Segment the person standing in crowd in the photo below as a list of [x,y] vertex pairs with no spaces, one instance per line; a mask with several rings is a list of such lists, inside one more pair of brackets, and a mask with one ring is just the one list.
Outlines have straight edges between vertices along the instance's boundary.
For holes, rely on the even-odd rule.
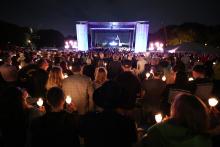
[[67,74],[69,76],[73,75],[72,71],[69,69],[68,70],[67,63],[64,61],[63,60],[60,64],[61,67],[64,75],[64,73]]
[[108,79],[112,80],[113,79],[119,74],[122,72],[122,65],[120,61],[119,62],[119,58],[118,55],[113,55],[113,61],[109,63],[108,67],[107,65],[108,75]]
[[75,103],[79,114],[82,115],[92,110],[93,110],[93,99],[92,101],[93,88],[91,79],[86,76],[81,74],[81,67],[80,63],[74,62],[72,68],[73,71],[73,75],[63,80],[62,88],[64,91],[65,95],[71,96],[72,99],[74,103]]
[[96,89],[93,96],[95,104],[104,110],[100,112],[95,112],[89,113],[82,117],[80,124],[80,134],[83,138],[85,143],[85,147],[111,147],[115,146],[122,147],[131,147],[137,140],[137,136],[135,124],[133,120],[127,115],[127,110],[123,108],[125,105],[124,100],[121,94],[120,86],[115,82],[109,81],[105,83],[100,88]]
[[16,84],[17,78],[17,71],[16,67],[12,66],[11,63],[11,58],[9,54],[6,54],[3,60],[4,64],[0,66],[0,70],[1,82],[1,88],[3,88],[11,85],[12,87],[13,85],[16,86],[17,82]]
[[161,123],[159,123],[153,126],[147,131],[147,135],[143,139],[141,145],[143,147],[184,147],[188,146],[193,147],[211,147],[212,145],[211,140],[207,133],[209,126],[209,121],[208,110],[205,104],[198,98],[192,95],[182,94],[184,95],[178,95],[175,99],[172,105],[171,110],[171,115],[168,119]]
[[107,77],[107,70],[103,67],[98,67],[97,69],[96,67],[95,74],[95,79],[93,83],[94,89],[96,89],[100,87],[108,80]]
[[62,89],[61,89],[57,87],[53,87],[48,91],[47,96],[47,101],[51,108],[51,110],[45,114],[45,115],[34,120],[33,121],[31,125],[30,132],[30,141],[31,147],[40,147],[38,146],[46,147],[50,146],[57,147],[65,146],[74,147],[80,147],[79,137],[78,132],[78,122],[77,124],[78,119],[76,115],[64,111],[65,97],[64,93],[63,93]]
[[183,71],[182,72],[181,70],[176,73],[175,78],[174,84],[170,84],[166,85],[166,87],[162,95],[163,97],[162,101],[161,102],[161,109],[162,109],[164,114],[169,115],[171,103],[170,101],[172,101],[171,95],[172,91],[177,91],[183,93],[188,93],[193,94],[194,90],[194,87],[193,86],[189,84],[188,77],[187,73]]
[[166,85],[166,83],[165,82],[161,80],[160,73],[159,71],[155,71],[154,74],[153,78],[151,79],[144,80],[142,83],[142,87],[144,91],[143,102],[143,107],[145,111],[146,114],[150,113],[154,113],[153,114],[159,111],[160,105],[160,103],[162,99],[162,93],[164,92]]
[[18,88],[14,87],[10,87],[3,91],[3,92],[0,96],[1,97],[0,102],[0,130],[1,134],[0,139],[1,140],[0,145],[2,147],[13,147],[17,146],[21,147],[25,147],[26,139],[26,134],[29,122],[28,115],[28,114],[24,106],[23,95],[22,91]]
[[46,87],[47,87],[47,91],[48,90],[53,87],[57,87],[62,88],[62,84],[63,76],[62,69],[59,67],[54,67],[50,70],[48,79]]
[[145,64],[147,64],[147,61],[145,60],[143,55],[141,55],[138,60],[137,63],[137,74],[141,74],[145,69]]

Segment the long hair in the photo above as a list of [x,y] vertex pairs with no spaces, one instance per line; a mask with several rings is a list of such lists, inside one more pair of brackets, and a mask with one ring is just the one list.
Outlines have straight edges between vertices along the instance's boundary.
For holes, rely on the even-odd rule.
[[107,71],[104,67],[100,67],[96,69],[95,72],[95,82],[99,84],[102,84],[107,81]]
[[62,69],[59,67],[53,67],[50,72],[49,75],[46,88],[49,89],[53,87],[60,87],[61,89],[62,85],[62,82],[63,78]]
[[179,125],[189,128],[192,132],[196,133],[200,133],[204,132],[208,129],[209,125],[209,121],[208,110],[206,106],[200,99],[193,95],[187,94],[180,94],[182,95],[177,95],[171,107],[171,119],[172,119]]

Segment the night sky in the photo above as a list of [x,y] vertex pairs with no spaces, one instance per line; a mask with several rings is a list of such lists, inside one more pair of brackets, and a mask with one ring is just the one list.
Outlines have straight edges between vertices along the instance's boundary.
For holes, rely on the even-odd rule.
[[146,20],[150,21],[150,31],[154,32],[162,26],[172,24],[180,24],[186,22],[196,22],[205,24],[209,25],[213,25],[220,24],[220,4],[219,0],[0,0],[0,20],[2,20],[13,23],[23,26],[30,26],[34,27],[38,29],[56,29],[60,31],[65,35],[73,35],[74,25],[75,21],[79,20],[100,21],[127,21]]

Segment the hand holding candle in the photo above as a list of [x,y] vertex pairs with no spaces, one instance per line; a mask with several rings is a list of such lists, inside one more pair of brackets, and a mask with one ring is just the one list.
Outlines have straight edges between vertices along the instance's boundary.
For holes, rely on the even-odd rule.
[[193,81],[194,80],[191,76],[188,80],[189,81]]
[[64,78],[68,78],[68,77],[67,73],[64,73]]
[[216,98],[212,97],[214,98],[210,98],[209,97],[208,102],[211,107],[215,107],[218,103],[218,102],[217,98]]
[[66,98],[66,102],[67,104],[71,104],[72,100],[71,96],[67,96]]
[[150,73],[146,73],[146,78],[148,79],[150,77]]
[[41,98],[39,98],[37,102],[37,105],[40,107],[42,107],[44,102],[43,103],[43,99]]
[[166,79],[166,76],[163,76],[162,78],[162,82],[163,80],[165,83]]
[[161,122],[163,118],[161,113],[159,113],[155,115],[155,120],[158,124],[159,123]]

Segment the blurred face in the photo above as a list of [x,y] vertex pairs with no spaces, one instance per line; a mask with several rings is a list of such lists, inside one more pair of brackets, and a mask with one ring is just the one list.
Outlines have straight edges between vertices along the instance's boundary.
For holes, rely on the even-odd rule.
[[44,60],[44,61],[41,67],[43,68],[41,69],[47,70],[49,66],[48,62],[46,61],[48,60]]
[[197,72],[193,71],[192,70],[192,75],[194,79],[196,79],[200,76],[199,75]]

